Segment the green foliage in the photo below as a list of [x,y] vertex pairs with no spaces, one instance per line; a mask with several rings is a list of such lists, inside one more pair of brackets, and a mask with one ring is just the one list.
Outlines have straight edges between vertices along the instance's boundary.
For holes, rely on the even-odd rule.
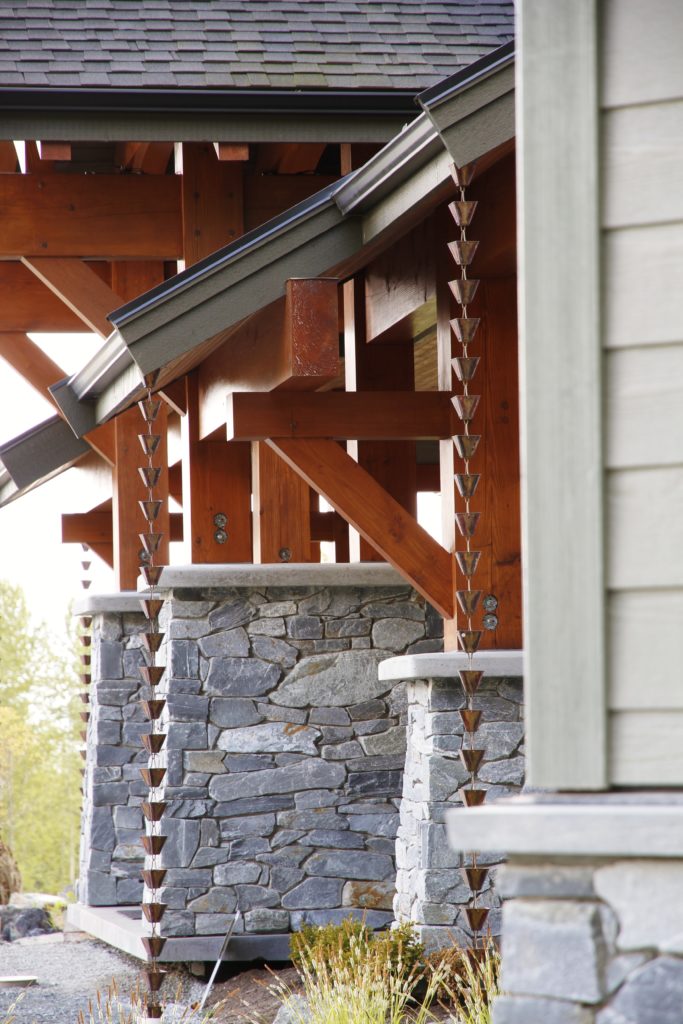
[[492,1024],[492,1001],[500,992],[500,955],[493,942],[489,939],[484,959],[479,961],[470,959],[466,952],[456,947],[442,954],[436,969],[441,969],[444,976],[440,986],[440,999],[447,999],[455,1005],[456,1010],[452,1020],[460,1024]]
[[72,883],[76,875],[80,819],[80,758],[78,753],[79,709],[75,646],[76,636],[71,637],[71,649],[60,650],[43,628],[32,626],[24,596],[19,588],[0,580],[0,832],[18,861],[25,890],[60,892]]
[[407,976],[422,960],[424,949],[410,924],[406,922],[394,929],[373,934],[364,921],[349,916],[339,924],[330,924],[323,926],[306,926],[300,931],[292,934],[290,942],[290,955],[295,966],[301,970],[307,968],[314,972],[321,963],[340,963],[356,957],[361,953],[365,957],[376,961],[383,970]]

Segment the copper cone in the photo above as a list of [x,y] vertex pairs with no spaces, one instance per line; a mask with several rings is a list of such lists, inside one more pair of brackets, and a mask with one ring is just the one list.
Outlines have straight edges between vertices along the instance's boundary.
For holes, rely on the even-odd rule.
[[148,888],[153,890],[161,887],[166,874],[166,869],[148,869],[142,871],[143,881]]
[[449,204],[448,208],[455,221],[458,226],[465,227],[470,224],[478,205],[477,201],[454,201]]
[[146,1002],[145,1011],[148,1019],[161,1019],[163,1016],[163,1007],[156,1003]]
[[160,700],[141,700],[140,703],[146,718],[149,720],[155,720],[159,719],[166,705],[166,701],[162,699]]
[[148,685],[152,687],[156,686],[161,680],[165,671],[165,666],[150,666],[144,665],[139,667],[140,674],[144,682]]
[[467,187],[472,181],[476,168],[476,161],[473,161],[468,164],[458,168],[454,163],[451,167],[451,175],[456,185],[462,188]]
[[147,585],[151,587],[156,586],[159,582],[163,566],[151,566],[147,565],[140,568],[141,573]]
[[480,513],[456,513],[455,517],[457,526],[460,533],[463,537],[472,537],[476,529],[480,517]]
[[477,893],[481,891],[484,886],[489,874],[488,869],[471,867],[462,869],[463,873],[467,881],[471,891]]
[[459,712],[461,718],[463,722],[466,731],[470,733],[475,733],[478,729],[480,722],[482,713],[481,710],[475,710],[462,708]]
[[459,676],[465,693],[469,696],[474,696],[479,688],[482,679],[484,675],[483,671],[471,670],[464,670],[459,670]]
[[144,484],[149,490],[153,490],[156,486],[159,480],[161,473],[161,467],[139,467],[138,470]]
[[82,685],[87,686],[91,684],[92,677],[90,672],[79,673],[80,682],[81,680]]
[[465,953],[473,966],[479,965],[487,959],[487,948],[485,947],[468,948]]
[[142,814],[150,821],[160,821],[165,810],[168,805],[166,801],[150,801],[141,803]]
[[79,733],[80,737],[83,742],[86,742],[87,738],[87,730],[80,730]]
[[157,632],[146,632],[141,634],[143,645],[146,650],[151,653],[155,653],[158,652],[163,642],[165,634]]
[[481,555],[481,551],[459,551],[455,553],[456,560],[461,572],[468,578],[472,576],[476,573],[477,568]]
[[146,980],[147,985],[150,992],[158,992],[162,985],[167,972],[156,969],[147,969],[142,972]]
[[87,750],[83,749],[82,748],[79,752],[82,759],[86,761],[87,755]]
[[484,803],[486,796],[486,790],[461,788],[459,792],[465,805],[469,807],[482,805]]
[[141,843],[147,855],[152,856],[156,856],[160,854],[166,841],[166,835],[147,835],[142,837],[141,838]]
[[477,770],[483,758],[485,751],[482,749],[463,749],[462,747],[459,753],[464,766],[470,773],[475,773]]
[[456,474],[454,478],[456,485],[461,496],[467,500],[473,496],[477,488],[480,478],[480,474],[472,474],[466,473],[464,474]]
[[468,267],[473,261],[479,242],[474,240],[470,241],[465,241],[459,240],[448,243],[448,248],[458,265]]
[[476,395],[456,395],[451,399],[452,403],[455,408],[458,415],[463,422],[471,422],[475,416],[476,410],[480,400],[480,396]]
[[452,360],[452,365],[459,380],[464,383],[468,383],[473,379],[480,361],[480,357],[457,357]]
[[159,613],[164,604],[164,599],[152,599],[144,598],[140,600],[140,605],[147,619],[155,619]]
[[138,407],[145,421],[149,423],[154,422],[159,412],[161,405],[161,401],[152,399],[143,399],[138,402]]
[[453,295],[458,303],[462,306],[467,306],[473,301],[479,284],[479,280],[467,278],[460,278],[449,281],[449,286]]
[[138,503],[143,514],[147,522],[154,522],[157,518],[164,502],[160,499],[155,499],[153,500],[140,500]]
[[90,666],[91,662],[91,656],[87,654],[80,654],[79,659],[82,665],[86,666]]
[[82,588],[86,590],[89,589],[92,583],[92,580],[87,579],[83,579],[82,581],[81,579],[81,584]]
[[142,942],[146,952],[149,957],[155,959],[161,954],[166,943],[166,939],[160,936],[147,936],[142,938]]
[[143,378],[146,389],[153,390],[157,382],[160,374],[160,370],[156,369],[145,374]]
[[455,318],[450,321],[451,326],[461,344],[466,345],[473,341],[480,324],[480,318]]
[[465,911],[470,926],[473,931],[480,931],[487,919],[490,911],[486,908],[474,907],[467,907]]
[[158,549],[164,536],[163,533],[158,533],[151,532],[147,533],[141,533],[138,535],[145,550],[151,557]]
[[84,703],[89,703],[90,701],[90,697],[89,695],[86,691],[85,693],[81,693],[79,694],[80,700]]
[[149,457],[153,456],[158,448],[161,441],[161,435],[155,434],[146,433],[142,434],[137,434],[143,451]]
[[455,592],[457,600],[460,607],[466,616],[470,617],[474,614],[479,603],[482,591],[478,590],[459,590]]
[[475,454],[481,439],[481,435],[467,434],[469,435],[453,435],[453,442],[460,457],[466,460],[472,458]]
[[482,634],[482,630],[458,630],[458,638],[461,649],[468,654],[474,654],[478,649]]
[[90,712],[80,712],[79,715],[82,721],[86,722],[86,724],[89,720],[90,716]]
[[91,561],[81,561],[81,566],[82,570],[86,571],[90,569],[91,563],[92,565]]
[[89,634],[84,634],[79,637],[79,642],[85,647],[90,647],[92,642],[92,638]]
[[146,919],[151,923],[159,923],[161,920],[166,909],[166,905],[162,903],[142,903],[142,911]]
[[160,786],[166,773],[166,768],[152,768],[142,767],[139,768],[140,774],[146,785],[152,788]]
[[160,733],[155,733],[151,734],[145,734],[141,735],[141,742],[150,755],[159,753],[166,738],[166,734]]
[[80,619],[81,626],[85,629],[89,629],[92,623],[92,616],[81,616]]

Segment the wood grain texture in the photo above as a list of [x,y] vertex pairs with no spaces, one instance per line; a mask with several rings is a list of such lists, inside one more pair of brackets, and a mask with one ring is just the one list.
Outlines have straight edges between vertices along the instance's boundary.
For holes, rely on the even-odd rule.
[[680,301],[681,267],[683,263],[683,222],[609,231],[603,233],[604,297],[604,345],[608,348],[679,342],[683,341],[683,306]]
[[335,177],[312,174],[278,174],[262,175],[246,174],[244,182],[244,214],[245,230],[251,230],[308,198],[335,181]]
[[20,332],[77,332],[84,330],[82,321],[27,268],[18,261],[1,261],[0,266],[0,330]]
[[182,200],[183,256],[186,266],[191,266],[199,260],[239,237],[244,232],[243,201],[243,167],[241,163],[219,161],[211,143],[183,143],[180,148],[182,159],[177,169],[182,171]]
[[453,585],[451,575],[451,557],[381,485],[334,441],[322,440],[280,439],[267,442],[304,480],[320,494],[388,561],[442,614],[449,618],[453,617]]
[[517,109],[519,140],[520,371],[522,403],[523,525],[527,723],[529,783],[557,789],[603,789],[607,783],[603,549],[600,324],[600,281],[598,195],[597,9],[595,0],[569,0],[559,5],[540,0],[523,0],[518,8]]
[[609,705],[612,710],[683,708],[683,688],[680,681],[683,662],[683,589],[661,589],[610,593],[608,597],[609,681]]
[[86,263],[80,260],[39,257],[26,257],[21,262],[79,318],[85,328],[104,337],[108,336],[113,328],[105,316],[121,305],[122,293],[113,291]]
[[609,468],[628,468],[652,466],[683,465],[683,344],[664,346],[651,345],[643,347],[608,351],[605,361],[605,395],[606,463]]
[[683,710],[652,711],[639,711],[612,712],[609,717],[609,739],[610,755],[609,760],[610,780],[613,785],[639,787],[680,786],[680,781],[683,776]]
[[308,562],[312,560],[311,535],[311,509],[309,485],[280,455],[279,451],[263,443],[255,442],[252,446],[253,530],[253,559],[255,563],[266,564],[288,562]]
[[683,8],[677,0],[648,0],[646,9],[641,0],[606,0],[602,5],[601,103],[607,108],[682,98],[683,94],[683,67],[680,57],[680,46],[683,35]]
[[608,586],[612,589],[630,589],[683,586],[683,466],[659,468],[611,471],[607,476],[606,495],[607,544],[606,549]]
[[369,263],[365,270],[365,302],[366,342],[372,342],[417,310],[434,297],[435,281],[435,254],[434,219],[429,217]]

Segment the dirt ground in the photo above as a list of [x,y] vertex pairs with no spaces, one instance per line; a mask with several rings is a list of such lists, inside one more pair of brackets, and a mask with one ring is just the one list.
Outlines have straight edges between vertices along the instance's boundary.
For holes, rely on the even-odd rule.
[[243,968],[232,976],[216,983],[210,997],[208,1005],[216,1010],[215,1020],[221,1024],[272,1024],[281,1002],[272,991],[279,984],[285,985],[293,992],[297,993],[301,991],[301,984],[296,970],[290,966],[275,965],[270,967]]

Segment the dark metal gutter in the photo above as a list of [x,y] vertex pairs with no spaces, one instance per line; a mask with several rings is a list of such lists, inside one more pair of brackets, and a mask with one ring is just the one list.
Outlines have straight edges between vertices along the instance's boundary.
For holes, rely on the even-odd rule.
[[467,89],[489,75],[514,63],[515,53],[515,41],[510,41],[494,50],[465,68],[455,73],[442,81],[418,94],[416,101],[424,110],[431,110],[458,93]]

